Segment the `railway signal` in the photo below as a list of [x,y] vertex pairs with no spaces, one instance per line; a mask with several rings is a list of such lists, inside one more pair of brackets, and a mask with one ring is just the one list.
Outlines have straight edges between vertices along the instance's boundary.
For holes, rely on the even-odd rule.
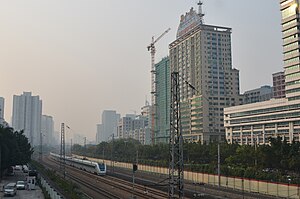
[[137,164],[133,164],[133,172],[136,172],[138,169],[138,165]]

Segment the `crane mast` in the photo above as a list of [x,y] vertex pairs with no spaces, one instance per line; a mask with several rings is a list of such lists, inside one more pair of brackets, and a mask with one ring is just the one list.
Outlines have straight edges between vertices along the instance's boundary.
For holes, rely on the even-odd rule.
[[155,44],[156,43],[166,34],[170,31],[170,28],[169,28],[161,34],[156,40],[153,35],[152,40],[149,46],[147,46],[148,51],[150,51],[151,57],[151,134],[152,144],[156,143],[155,142],[155,120],[157,111],[156,108],[156,79],[155,60],[155,55],[156,51]]

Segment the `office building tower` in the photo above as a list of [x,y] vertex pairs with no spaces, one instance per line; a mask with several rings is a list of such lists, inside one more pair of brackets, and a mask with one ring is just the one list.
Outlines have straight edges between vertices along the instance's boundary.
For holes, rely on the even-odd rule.
[[42,115],[41,129],[42,139],[42,141],[41,139],[43,145],[49,146],[53,145],[54,141],[55,141],[54,136],[54,123],[53,118],[52,116]]
[[274,73],[272,74],[273,82],[273,97],[277,99],[278,98],[285,98],[285,77],[284,72],[276,72],[278,73]]
[[40,96],[33,96],[32,97],[31,92],[25,92],[21,95],[14,95],[13,98],[13,105],[12,122],[12,126],[16,131],[24,130],[24,134],[28,139],[31,145],[36,146],[40,144],[41,123],[42,113],[42,102],[39,97]]
[[280,0],[281,8],[282,19],[281,23],[282,23],[283,47],[284,74],[285,76],[285,90],[286,96],[289,101],[296,100],[300,99],[300,67],[299,52],[300,46],[299,39],[299,28],[300,24],[299,19],[299,0]]
[[132,119],[133,121],[132,117],[123,117],[119,120],[117,130],[117,137],[121,139],[125,139],[129,137],[129,132],[132,128]]
[[9,127],[8,123],[5,121],[4,116],[4,103],[5,101],[3,97],[0,97],[0,125],[4,127]]
[[117,128],[118,122],[120,118],[120,114],[117,114],[115,110],[104,110],[102,113],[102,127],[100,138],[101,141],[108,141],[112,135],[116,136],[117,132]]
[[300,60],[299,35],[300,30],[299,13],[300,9],[298,0],[280,0],[281,12],[282,18],[280,22],[282,25],[283,47],[283,52],[285,88],[286,97],[284,98],[273,99],[269,101],[227,108],[224,110],[224,116],[226,131],[226,138],[229,143],[250,144],[267,144],[271,138],[281,137],[281,139],[290,143],[294,141],[300,141]]
[[125,117],[128,117],[132,119],[133,120],[137,117],[136,113],[134,114],[125,114]]
[[136,129],[140,129],[145,127],[145,120],[142,116],[141,118],[137,117],[136,118],[132,120],[132,124],[131,128],[132,130]]
[[53,145],[59,145],[60,147],[61,141],[61,132],[57,131],[54,131],[54,141]]
[[151,144],[151,134],[150,127],[148,126],[144,128],[131,130],[129,133],[129,138],[131,138],[137,140],[143,145],[147,145]]
[[266,86],[262,86],[259,88],[247,91],[243,94],[244,98],[244,104],[254,103],[259,102],[270,100],[273,96],[273,88],[271,86],[265,85]]
[[103,129],[103,125],[101,124],[97,124],[97,128],[96,139],[96,143],[98,144],[104,141],[104,137],[103,134],[104,130]]
[[155,65],[156,71],[156,103],[157,107],[156,114],[155,120],[156,118],[155,127],[155,143],[168,143],[169,141],[170,118],[170,95],[171,91],[170,84],[170,70],[169,57],[164,57],[160,62]]
[[239,82],[239,70],[232,68],[231,45],[231,28],[217,26],[204,24],[202,10],[200,4],[198,13],[192,7],[189,12],[181,16],[180,23],[177,33],[177,39],[169,45],[169,53],[171,72],[179,72],[180,108],[182,131],[185,140],[195,142],[207,143],[213,141],[225,139],[225,131],[223,119],[223,109],[226,107],[241,104],[243,99],[240,95]]
[[148,124],[148,118],[143,115],[135,115],[135,117],[131,117],[134,115],[126,114],[126,116],[121,118],[118,124],[118,129],[117,138],[122,139],[130,139],[128,138],[134,139],[138,141],[143,145],[152,143],[151,136],[150,126]]
[[146,99],[145,104],[142,108],[141,106],[141,117],[144,117],[145,121],[145,126],[149,126],[150,122],[149,123],[150,119],[150,115],[151,117],[150,111],[151,107],[148,101]]

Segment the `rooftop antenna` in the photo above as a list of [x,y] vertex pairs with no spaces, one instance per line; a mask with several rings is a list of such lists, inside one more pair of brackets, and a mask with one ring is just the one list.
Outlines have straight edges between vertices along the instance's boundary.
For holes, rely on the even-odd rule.
[[201,20],[201,24],[204,24],[204,19],[203,21],[204,14],[202,10],[202,8],[203,2],[200,0],[199,1],[197,4],[199,6],[198,9],[198,15],[200,16]]

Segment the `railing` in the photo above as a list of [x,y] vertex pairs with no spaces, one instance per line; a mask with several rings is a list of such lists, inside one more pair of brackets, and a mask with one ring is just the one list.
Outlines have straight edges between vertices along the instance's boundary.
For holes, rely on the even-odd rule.
[[65,199],[52,187],[51,186],[42,176],[41,178],[41,184],[44,189],[45,187],[45,189],[50,196],[51,199]]

